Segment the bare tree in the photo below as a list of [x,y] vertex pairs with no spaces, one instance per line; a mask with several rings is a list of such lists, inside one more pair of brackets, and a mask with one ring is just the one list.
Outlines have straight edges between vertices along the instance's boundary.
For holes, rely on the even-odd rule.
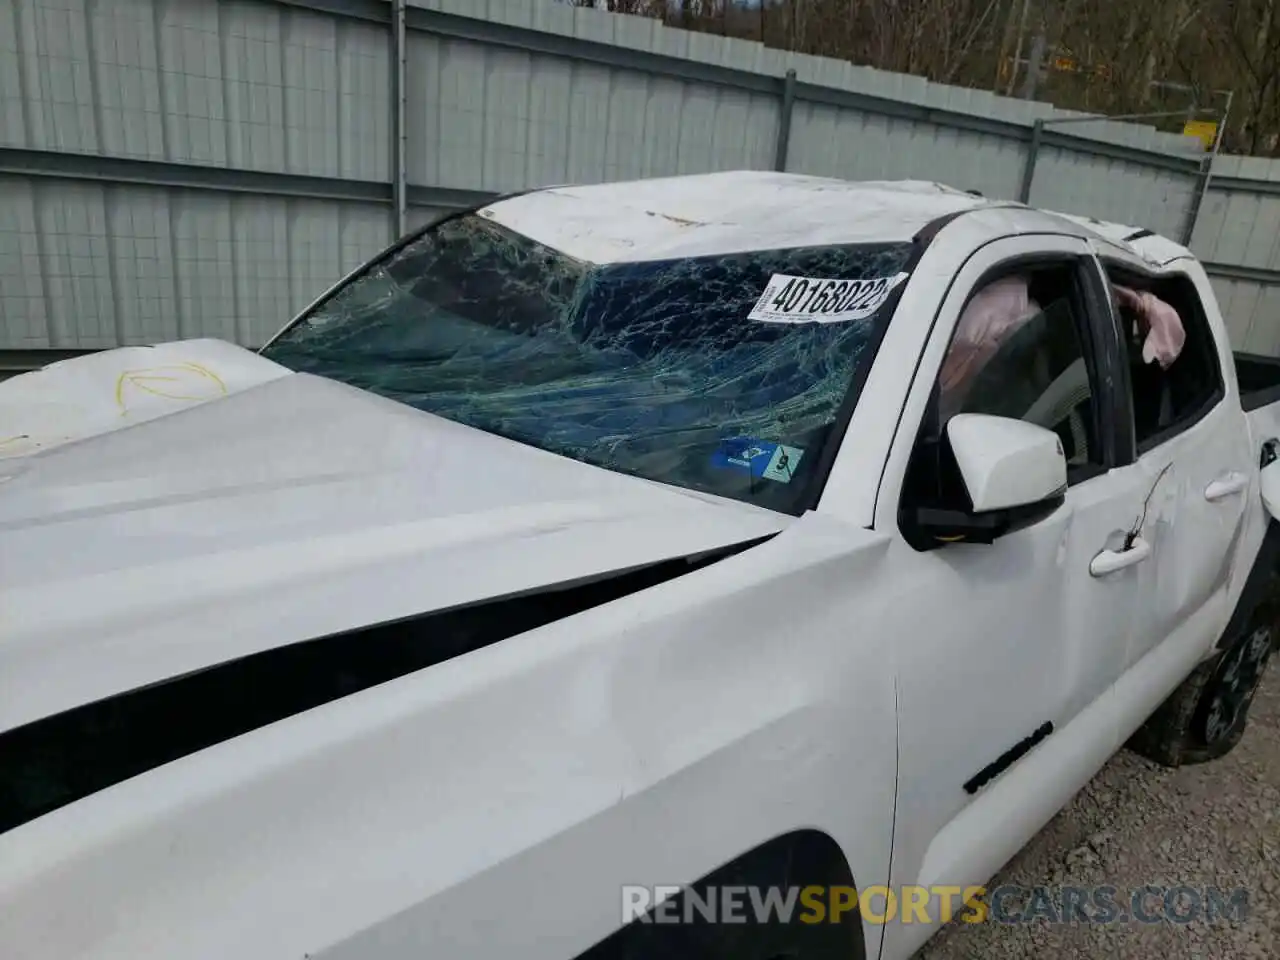
[[1209,48],[1216,53],[1212,63],[1214,80],[1235,89],[1240,103],[1237,138],[1239,146],[1249,153],[1275,155],[1277,151],[1277,135],[1280,131],[1280,4],[1275,0],[1213,0],[1211,16],[1207,16]]
[[[759,40],[769,45],[925,77],[940,82],[1012,92],[1024,81],[1033,38],[1043,38],[1044,70],[1034,94],[1066,107],[1112,114],[1187,109],[1222,104],[1213,91],[1234,89],[1239,108],[1227,133],[1225,145],[1262,153],[1274,153],[1280,129],[1280,0],[752,0],[572,0],[576,5],[657,18],[672,26]],[[1166,126],[1177,129],[1176,116]]]

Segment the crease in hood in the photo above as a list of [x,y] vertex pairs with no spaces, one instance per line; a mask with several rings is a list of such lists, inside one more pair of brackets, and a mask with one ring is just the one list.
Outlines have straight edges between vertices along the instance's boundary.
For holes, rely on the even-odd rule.
[[0,731],[87,702],[251,653],[345,630],[584,579],[741,543],[778,532],[794,518],[757,507],[614,473],[481,432],[323,378],[286,372],[173,412],[48,448],[0,466],[0,586],[5,628],[0,637]]

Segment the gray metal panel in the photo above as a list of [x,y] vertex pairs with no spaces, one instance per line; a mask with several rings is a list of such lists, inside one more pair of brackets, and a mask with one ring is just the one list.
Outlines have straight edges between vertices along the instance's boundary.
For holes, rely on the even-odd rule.
[[99,146],[91,93],[89,40],[84,5],[76,0],[66,0],[60,3],[24,3],[16,7],[16,45],[13,54],[18,57],[27,144],[47,149],[96,151]]
[[268,4],[223,4],[223,43],[228,131],[228,161],[236,167],[275,170],[286,170],[286,132],[284,124],[284,91],[282,76],[283,21],[290,16],[290,12]]
[[337,92],[338,100],[339,176],[360,179],[391,179],[391,159],[393,95],[390,81],[391,53],[386,32],[372,25],[340,23],[337,34],[338,77]]
[[338,176],[340,145],[337,104],[336,41],[337,21],[317,14],[294,12],[282,20],[282,76],[286,157],[286,169],[292,172],[323,176]]
[[0,145],[24,146],[28,143],[25,127],[25,102],[23,94],[18,28],[17,9],[15,3],[0,4]]
[[235,302],[236,342],[257,347],[268,339],[296,312],[289,294],[288,271],[289,218],[287,200],[280,198],[246,199],[233,201],[232,216],[233,245],[232,250]]
[[[857,136],[860,131],[862,116],[849,111],[847,130],[840,122],[842,109],[833,106],[806,101],[797,101],[793,108],[787,169],[794,172],[826,176],[843,176],[852,179],[870,179],[875,177],[842,165],[841,158],[845,139]],[[858,166],[865,170],[871,170],[873,158],[868,151]],[[879,142],[887,148],[887,138],[879,137]]]
[[1277,238],[1280,237],[1280,195],[1256,195],[1253,215],[1253,223],[1243,255],[1237,262],[1242,266],[1264,268],[1273,268],[1277,265],[1274,258]]
[[75,347],[108,345],[114,339],[115,315],[112,300],[103,187],[95,184],[67,184],[56,190],[43,183],[34,190],[33,204],[46,298],[46,315],[50,345]]
[[177,310],[174,318],[177,336],[168,339],[208,336],[231,340],[236,340],[237,320],[230,198],[214,194],[182,191],[166,198],[169,216]]
[[[440,67],[445,79],[443,87],[451,93],[452,102],[442,99],[442,141],[446,151],[457,144],[458,150],[439,184],[479,189],[502,190],[514,189],[524,184],[530,121],[531,55],[464,42],[445,43]],[[455,126],[444,126],[453,107]]]
[[16,178],[0,178],[0,332],[3,344],[10,349],[45,347],[49,345],[48,305],[44,287],[45,278],[40,247],[40,233],[36,220],[36,207],[33,183],[28,180]]
[[161,4],[154,0],[159,48],[160,86],[167,160],[224,166],[227,162],[227,128],[220,37],[219,4],[186,1]]
[[27,0],[0,10],[0,90],[4,91],[0,144],[40,149],[103,153],[114,156],[361,178],[389,177],[389,54],[384,33],[378,26],[271,3],[197,0]]
[[453,208],[424,206],[415,206],[409,208],[407,216],[408,230],[412,232],[426,225],[438,217],[449,212]]
[[1235,292],[1241,281],[1211,274],[1210,282],[1226,325],[1233,349],[1242,349],[1244,337],[1248,330],[1249,322],[1248,317],[1242,321],[1232,307]]
[[337,278],[382,249],[390,239],[390,211],[387,206],[281,197],[253,197],[235,193],[8,176],[0,179],[0,326],[4,348],[97,348],[209,335],[255,346]]
[[159,20],[149,0],[121,0],[116,3],[97,3],[92,5],[92,14],[87,23],[93,62],[91,98],[95,108],[101,149],[112,156],[167,160],[161,98],[162,82],[157,41]]
[[[458,40],[446,40],[418,33],[410,37],[409,144],[411,180],[473,190],[504,191],[561,182],[591,182],[735,168],[765,168],[770,163],[777,120],[777,99],[741,90],[652,76],[637,71],[572,61]],[[617,18],[575,20],[578,30]]]
[[1218,192],[1211,186],[1203,199],[1189,246],[1196,255],[1207,261],[1217,260],[1215,253],[1226,215],[1229,194]]
[[1257,308],[1264,288],[1258,284],[1245,281],[1233,281],[1228,311],[1224,314],[1233,348],[1246,350],[1249,343],[1265,333],[1260,329],[1255,336],[1255,328],[1257,324]]
[[420,34],[408,34],[405,73],[406,97],[405,115],[406,129],[406,177],[410,182],[427,183],[442,183],[439,167],[441,74],[440,55],[440,40]]
[[1181,228],[1195,183],[1193,175],[1143,167],[1127,161],[1047,145],[1041,150],[1030,201],[1034,205],[1146,228],[1176,238]]
[[1280,284],[1273,282],[1262,287],[1262,293],[1258,300],[1249,334],[1244,347],[1246,351],[1272,356],[1280,355]]
[[[178,285],[178,256],[174,233],[175,222],[169,201],[172,191],[161,188],[133,186],[111,186],[102,188],[107,211],[110,264],[111,303],[114,307],[114,342],[99,342],[95,346],[153,343],[178,336],[182,319],[182,306]],[[198,266],[189,262],[183,264],[184,281],[189,292],[192,285],[199,285]],[[82,343],[69,343],[53,337],[51,346],[90,346]],[[42,192],[48,193],[58,189],[57,182],[46,182],[40,185]]]
[[484,189],[484,131],[485,49],[477,44],[451,42],[440,45],[440,100],[436,107],[439,114],[439,135],[438,144],[440,184],[473,189]]
[[[567,135],[569,120],[570,100],[575,68],[571,62],[534,54],[530,59],[529,128],[527,151],[527,175],[530,184],[560,183],[569,179],[569,141]],[[443,179],[428,182],[443,183]]]
[[1205,264],[1228,330],[1233,348],[1274,356],[1280,355],[1280,274],[1269,271],[1260,271],[1217,264]]

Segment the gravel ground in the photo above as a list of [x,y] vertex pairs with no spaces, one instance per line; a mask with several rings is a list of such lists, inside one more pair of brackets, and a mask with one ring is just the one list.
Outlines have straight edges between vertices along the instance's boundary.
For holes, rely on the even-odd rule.
[[1169,771],[1123,750],[989,885],[1116,886],[1126,904],[1129,891],[1145,885],[1244,888],[1250,893],[1245,922],[1198,920],[1188,924],[1049,924],[1038,920],[1026,925],[952,923],[917,954],[917,960],[971,960],[1003,957],[1150,960],[1237,960],[1280,957],[1280,672],[1274,662],[1250,711],[1250,722],[1243,741],[1229,756],[1212,763]]

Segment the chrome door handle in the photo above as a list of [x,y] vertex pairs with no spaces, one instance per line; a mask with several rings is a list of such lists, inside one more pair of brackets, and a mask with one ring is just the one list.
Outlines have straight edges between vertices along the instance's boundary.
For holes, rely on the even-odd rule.
[[1105,576],[1134,565],[1147,559],[1151,553],[1151,545],[1144,539],[1138,536],[1129,548],[1121,551],[1104,550],[1095,556],[1091,562],[1089,568],[1091,576],[1098,577]]
[[1244,491],[1248,486],[1249,480],[1247,475],[1236,472],[1232,472],[1211,482],[1205,490],[1205,499],[1211,502],[1216,502]]

